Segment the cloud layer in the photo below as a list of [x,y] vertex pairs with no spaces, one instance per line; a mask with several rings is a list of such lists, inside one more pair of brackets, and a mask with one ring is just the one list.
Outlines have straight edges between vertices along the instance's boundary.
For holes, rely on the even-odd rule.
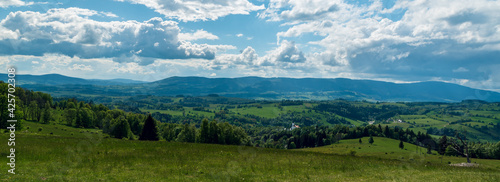
[[353,4],[340,0],[322,0],[310,1],[288,0],[271,0],[266,10],[259,14],[259,17],[268,21],[281,21],[287,30],[277,33],[278,42],[284,39],[299,39],[307,35],[315,35],[323,38],[306,43],[321,47],[318,51],[308,53],[305,58],[320,61],[324,66],[341,67],[344,72],[363,73],[375,77],[410,81],[439,79],[445,81],[456,82],[461,79],[460,84],[469,84],[495,80],[500,81],[488,67],[495,67],[499,65],[498,58],[500,52],[500,2],[483,0],[461,0],[457,1],[441,0],[436,1],[424,0],[407,1],[403,0],[397,1],[394,5],[387,7],[382,2],[377,0],[367,4]]
[[217,50],[235,48],[230,46],[218,45],[196,44],[186,41],[200,39],[214,39],[218,37],[201,29],[193,34],[182,34],[177,22],[171,21],[165,21],[160,18],[153,18],[145,22],[126,21],[99,22],[88,17],[95,16],[117,16],[111,13],[99,12],[92,10],[76,8],[68,8],[66,9],[51,9],[44,13],[28,11],[22,12],[13,12],[0,22],[0,54],[9,55],[30,55],[41,56],[47,53],[53,53],[84,58],[94,58],[139,57],[169,59],[179,59],[194,58],[213,59]]
[[[319,77],[344,77],[360,79],[373,79],[398,82],[409,82],[434,80],[451,82],[478,88],[500,90],[500,61],[500,2],[485,0],[412,0],[384,1],[380,0],[366,1],[328,0],[270,0],[265,6],[246,0],[178,0],[174,1],[160,0],[118,0],[131,7],[138,7],[159,13],[156,17],[148,17],[139,21],[121,19],[119,11],[105,12],[79,8],[60,8],[40,11],[13,11],[0,21],[0,64],[17,62],[32,65],[39,73],[60,67],[73,72],[93,74],[104,72],[110,75],[157,75],[159,79],[170,76],[186,76],[190,75],[227,77],[246,76]],[[0,8],[23,6],[31,4],[16,0],[0,1]],[[59,64],[55,57],[72,60],[67,64]],[[100,21],[104,19],[122,21]]]
[[125,1],[137,4],[141,4],[147,7],[152,9],[168,18],[177,19],[183,21],[196,21],[200,20],[204,21],[209,20],[216,20],[221,17],[234,14],[248,14],[253,11],[264,9],[264,6],[257,6],[250,2],[246,0],[175,0],[177,1],[169,0],[116,0],[119,1]]

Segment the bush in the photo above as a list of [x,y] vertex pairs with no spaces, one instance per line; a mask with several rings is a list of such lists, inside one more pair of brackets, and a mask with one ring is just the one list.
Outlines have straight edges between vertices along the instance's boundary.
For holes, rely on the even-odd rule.
[[355,156],[357,152],[356,151],[351,149],[351,150],[348,151],[348,154],[352,156]]
[[39,127],[38,130],[40,132],[44,129],[41,127]]

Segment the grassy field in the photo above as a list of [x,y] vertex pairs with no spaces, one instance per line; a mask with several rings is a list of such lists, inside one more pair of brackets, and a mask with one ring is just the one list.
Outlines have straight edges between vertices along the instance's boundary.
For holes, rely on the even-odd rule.
[[[404,142],[404,149],[399,149],[399,141],[393,139],[378,137],[374,137],[374,144],[368,144],[368,137],[364,137],[361,144],[359,143],[359,139],[342,140],[338,143],[327,146],[313,148],[299,149],[297,150],[308,151],[330,154],[348,155],[351,151],[355,151],[357,156],[368,157],[374,157],[383,159],[396,160],[403,162],[413,163],[434,164],[438,164],[459,163],[466,162],[466,159],[461,157],[441,156],[436,151],[432,151],[432,154],[427,154],[427,149],[408,143]],[[473,163],[476,163],[485,168],[500,169],[500,160],[471,159]]]
[[[198,97],[204,101],[204,109],[211,111],[209,112],[194,111],[191,105],[183,106],[184,111],[158,110],[146,109],[151,107],[143,107],[139,109],[144,112],[157,112],[179,116],[191,114],[211,119],[216,117],[215,113],[220,111],[226,109],[225,116],[229,116],[228,122],[237,121],[234,118],[246,117],[250,121],[256,121],[256,123],[242,123],[249,124],[251,128],[257,124],[279,122],[278,124],[283,126],[292,124],[284,122],[293,118],[299,126],[316,125],[331,126],[342,123],[349,125],[362,126],[373,124],[380,124],[383,126],[407,128],[416,132],[426,133],[430,127],[437,128],[430,134],[441,136],[446,133],[443,128],[460,129],[467,129],[472,134],[471,139],[477,142],[499,142],[500,136],[494,128],[500,121],[500,106],[496,103],[485,103],[479,102],[475,103],[472,101],[457,103],[423,103],[417,102],[413,103],[395,102],[375,102],[336,100],[326,101],[302,101],[296,105],[292,104],[288,104],[284,101],[257,101],[243,100],[236,98]],[[339,110],[327,111],[317,107],[323,104],[327,104],[332,108],[343,108]],[[182,104],[179,98],[168,97],[174,101],[167,104],[178,106]],[[157,104],[157,99],[145,99],[140,102]],[[371,107],[383,110],[388,108],[400,114],[395,114],[390,111],[372,111]],[[331,119],[335,117],[343,119],[348,122],[339,122]],[[357,115],[350,115],[357,110],[364,110]],[[210,102],[218,99],[226,100],[224,102]],[[258,122],[262,120],[273,120],[273,122]],[[360,118],[355,116],[361,116],[366,113],[366,116]],[[303,121],[310,121],[309,118],[314,122],[300,122]],[[399,120],[403,122],[396,122]]]
[[[482,165],[475,168],[450,167],[446,164],[449,160],[454,163],[465,161],[461,158],[445,158],[441,164],[437,155],[427,155],[422,159],[419,154],[411,154],[416,148],[406,143],[407,150],[397,149],[396,141],[377,137],[373,145],[367,144],[367,138],[363,138],[364,144],[359,144],[357,140],[344,140],[334,145],[311,149],[289,150],[269,149],[239,146],[167,142],[163,141],[154,142],[113,139],[93,130],[71,128],[61,125],[48,125],[26,122],[23,131],[16,132],[16,175],[7,174],[8,165],[0,165],[1,175],[0,180],[15,181],[498,181],[500,177],[500,165],[498,161],[480,160],[472,160]],[[1,156],[7,156],[7,145],[0,145]],[[357,151],[355,156],[345,154],[350,149]],[[0,135],[0,140],[7,141],[8,135]],[[37,130],[41,127],[42,131]]]

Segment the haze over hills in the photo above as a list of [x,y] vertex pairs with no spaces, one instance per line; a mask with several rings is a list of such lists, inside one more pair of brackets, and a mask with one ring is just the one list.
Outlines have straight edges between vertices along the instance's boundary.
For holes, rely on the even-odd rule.
[[[44,75],[16,75],[17,84],[22,85],[80,85],[101,85],[105,86],[110,85],[117,85],[135,83],[145,83],[145,82],[127,79],[113,79],[109,80],[93,79],[85,79],[73,77],[66,76],[58,74],[48,74]],[[6,81],[7,74],[0,74],[2,78],[1,80]]]
[[[352,100],[387,101],[422,101],[445,102],[457,102],[469,99],[474,99],[495,102],[500,101],[500,93],[471,88],[455,84],[440,82],[425,82],[400,84],[387,82],[368,80],[354,80],[343,78],[328,79],[324,78],[270,78],[252,77],[228,78],[182,77],[172,77],[153,82],[144,82],[124,79],[104,80],[90,80],[54,74],[48,75],[17,75],[16,80],[18,85],[25,88],[49,93],[55,96],[75,96],[82,95],[117,96],[146,95],[169,96],[183,95],[188,96],[201,96],[211,94],[217,94],[222,96],[258,99],[290,99],[319,100],[336,99],[340,98]],[[6,80],[7,76],[1,73],[2,80]]]

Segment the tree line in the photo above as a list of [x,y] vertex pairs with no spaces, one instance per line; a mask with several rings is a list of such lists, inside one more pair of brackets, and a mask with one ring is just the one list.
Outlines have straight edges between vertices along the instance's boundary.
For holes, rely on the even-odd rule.
[[[300,113],[288,113],[272,119],[262,118],[254,115],[242,116],[227,114],[228,110],[224,109],[215,113],[215,117],[210,121],[202,116],[192,115],[175,116],[159,113],[151,114],[126,112],[119,109],[112,109],[101,104],[95,104],[91,102],[79,101],[73,98],[67,99],[53,99],[50,94],[28,90],[16,87],[16,117],[21,119],[16,126],[22,128],[22,120],[26,120],[44,123],[50,123],[54,122],[80,128],[97,128],[115,138],[142,139],[147,135],[157,137],[145,137],[149,140],[158,140],[162,139],[169,141],[207,143],[238,145],[242,144],[260,147],[288,149],[324,146],[335,143],[342,139],[354,139],[371,136],[386,137],[428,148],[430,150],[435,150],[444,155],[459,155],[464,156],[465,145],[452,142],[453,138],[445,138],[455,132],[450,129],[443,129],[429,128],[428,133],[414,132],[409,129],[376,125],[361,126],[355,127],[351,125],[336,125],[332,127],[315,125],[314,119],[308,112]],[[491,143],[469,142],[467,146],[468,155],[473,158],[500,159],[500,143]],[[6,104],[2,104],[0,115],[2,119],[0,124],[3,129],[7,126],[8,112]],[[0,102],[7,103],[7,83],[0,83]],[[305,124],[305,126],[291,130],[282,127],[292,122]],[[383,108],[379,110],[374,109],[372,113],[379,113],[384,116],[388,108]],[[332,123],[345,123],[345,120],[336,120],[336,118],[326,119]],[[341,111],[349,115],[356,109],[352,107]],[[434,139],[429,133],[445,135],[439,139]],[[334,106],[320,106],[314,110],[325,110]],[[498,124],[492,129],[498,129]],[[344,104],[342,108],[348,108]]]
[[[16,87],[16,116],[21,120],[25,120],[43,123],[57,123],[79,128],[97,128],[115,138],[154,140],[158,140],[162,138],[168,141],[211,143],[234,145],[244,144],[247,140],[247,135],[243,128],[232,125],[226,122],[221,122],[204,120],[190,121],[183,124],[165,123],[159,122],[152,118],[151,114],[126,112],[119,109],[111,109],[101,104],[94,104],[91,102],[79,101],[75,98],[65,99],[53,99],[50,94],[28,90]],[[1,108],[0,116],[2,120],[0,124],[4,129],[7,126],[8,112],[6,104],[1,104]],[[7,103],[7,83],[0,83],[0,102]],[[19,120],[18,129],[22,122]],[[196,123],[201,126],[198,130]],[[168,117],[163,119],[171,120]]]

